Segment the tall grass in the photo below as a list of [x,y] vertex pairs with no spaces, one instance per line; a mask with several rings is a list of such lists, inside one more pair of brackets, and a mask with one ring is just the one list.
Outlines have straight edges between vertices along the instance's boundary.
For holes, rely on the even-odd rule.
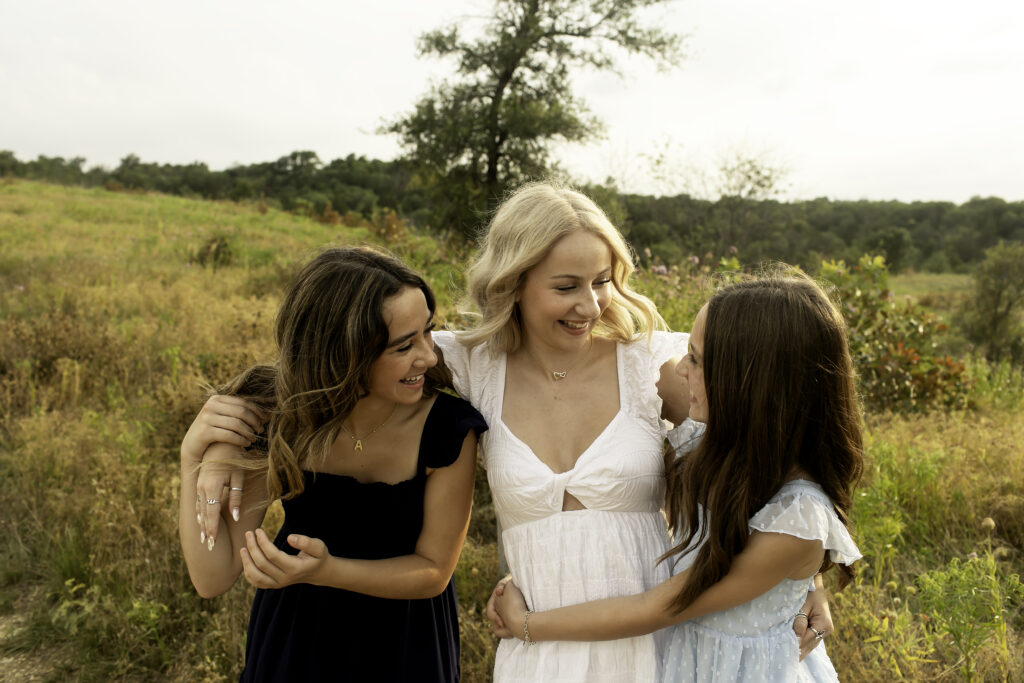
[[[200,383],[223,381],[247,364],[272,357],[270,326],[283,288],[298,265],[322,244],[379,240],[377,226],[344,227],[234,204],[67,188],[19,181],[0,185],[0,516],[0,660],[48,680],[233,680],[240,671],[251,590],[243,580],[217,600],[202,600],[193,592],[178,549],[176,513],[178,444],[201,400]],[[1024,541],[1023,383],[1019,371],[970,360],[976,410],[918,416],[868,415],[870,469],[854,510],[857,536],[866,557],[854,587],[832,597],[837,631],[827,645],[840,674],[847,680],[957,680],[971,675],[984,680],[1021,680],[1022,619],[1012,577],[1021,573]],[[481,475],[470,534],[458,566],[464,681],[489,681],[495,643],[480,612],[497,574],[492,507]],[[451,303],[460,285],[464,252],[403,228],[393,249],[430,279],[439,295],[441,318],[457,318]],[[660,275],[644,272],[638,280],[675,328],[688,329],[705,292],[696,275],[673,271]],[[976,632],[969,655],[957,644],[956,615],[999,625]],[[934,585],[950,591],[967,584],[975,601],[959,598],[936,606]],[[277,507],[265,523],[272,531],[281,521]]]

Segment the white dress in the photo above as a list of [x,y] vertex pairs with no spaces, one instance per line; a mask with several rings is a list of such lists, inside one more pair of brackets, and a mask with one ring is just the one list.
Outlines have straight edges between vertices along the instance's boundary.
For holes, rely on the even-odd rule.
[[[773,682],[777,683],[839,681],[822,642],[803,661],[799,662],[799,644],[792,627],[794,617],[806,600],[808,590],[814,590],[813,579],[795,580],[787,579],[753,600],[733,608],[681,623],[669,631],[664,668],[664,681],[673,683],[694,682]],[[862,557],[848,531],[837,515],[829,498],[817,484],[804,480],[795,480],[786,483],[749,522],[749,529],[764,532],[783,533],[810,540],[820,540],[834,563],[849,564]],[[692,554],[686,554],[674,570],[682,571],[692,564]]]
[[[492,356],[484,344],[467,353],[450,332],[436,332],[433,337],[452,373],[456,390],[482,413],[490,428],[481,438],[482,456],[502,532],[503,547],[513,578],[533,610],[546,610],[587,601],[644,592],[669,577],[668,565],[656,561],[668,548],[666,526],[661,510],[665,491],[663,447],[667,424],[660,419],[661,403],[655,386],[663,364],[671,357],[685,352],[688,335],[680,333],[655,333],[649,344],[646,337],[616,347],[620,411],[582,454],[571,471],[555,474],[501,420],[507,358],[503,352]],[[494,677],[496,683],[612,683],[659,680],[664,638],[664,633],[606,642],[544,642],[528,646],[516,639],[504,639],[497,650]],[[562,511],[565,491],[577,498],[587,509]]]

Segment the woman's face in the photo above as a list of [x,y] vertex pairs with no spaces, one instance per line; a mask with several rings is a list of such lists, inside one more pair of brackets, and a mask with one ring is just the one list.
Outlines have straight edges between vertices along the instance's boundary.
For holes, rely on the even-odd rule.
[[368,389],[370,394],[382,400],[412,405],[421,399],[425,381],[424,372],[438,363],[431,332],[433,328],[432,315],[422,291],[414,287],[407,287],[385,301],[383,307],[383,317],[388,326],[389,336],[387,347],[371,366]]
[[699,312],[694,322],[689,341],[689,349],[686,355],[676,366],[677,373],[687,380],[690,392],[689,417],[697,422],[707,422],[708,415],[707,397],[704,378],[704,333],[707,315],[706,303]]
[[544,260],[528,271],[516,297],[519,306],[524,338],[530,344],[536,344],[560,351],[573,351],[585,348],[593,329],[611,301],[612,293],[612,253],[610,247],[599,237],[589,232],[579,230],[559,239]]

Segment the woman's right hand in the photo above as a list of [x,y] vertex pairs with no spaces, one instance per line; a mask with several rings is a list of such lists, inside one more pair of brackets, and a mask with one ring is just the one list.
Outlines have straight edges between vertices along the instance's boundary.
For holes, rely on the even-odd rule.
[[497,598],[503,594],[505,586],[512,580],[512,576],[508,575],[498,581],[487,602],[485,610],[485,616],[491,623],[494,634],[500,638],[514,638],[515,634],[509,629],[508,629],[498,613],[496,607]]
[[227,463],[206,461],[201,466],[196,484],[197,497],[196,502],[196,518],[200,528],[200,539],[212,552],[218,536],[222,508],[225,504],[235,522],[239,521],[242,498],[245,480],[245,470]]
[[222,442],[246,448],[252,444],[258,433],[262,432],[268,415],[254,404],[241,398],[223,395],[214,395],[207,400],[189,428],[182,442],[181,455],[183,461],[197,464],[202,461],[206,449],[214,442]]
[[[268,416],[257,406],[236,396],[215,395],[207,400],[186,433],[181,446],[181,458],[183,466],[199,466],[209,446],[219,441],[242,448],[248,447],[262,430]],[[200,528],[202,541],[212,550],[218,535],[221,509],[226,503],[233,519],[238,520],[245,478],[243,470],[226,465],[207,463],[200,469],[197,482],[196,518]]]

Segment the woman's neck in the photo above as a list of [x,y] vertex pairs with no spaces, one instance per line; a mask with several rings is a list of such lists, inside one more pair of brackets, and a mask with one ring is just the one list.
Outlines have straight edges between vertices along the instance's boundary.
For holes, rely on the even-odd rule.
[[592,353],[595,341],[592,335],[587,339],[587,344],[576,350],[566,351],[539,344],[531,344],[526,339],[516,353],[530,365],[535,366],[542,374],[556,380],[565,378],[573,371],[579,371],[585,366]]
[[362,436],[372,430],[383,428],[385,422],[389,422],[399,410],[396,402],[383,400],[371,395],[363,398],[358,401],[344,421],[345,425],[349,431]]

